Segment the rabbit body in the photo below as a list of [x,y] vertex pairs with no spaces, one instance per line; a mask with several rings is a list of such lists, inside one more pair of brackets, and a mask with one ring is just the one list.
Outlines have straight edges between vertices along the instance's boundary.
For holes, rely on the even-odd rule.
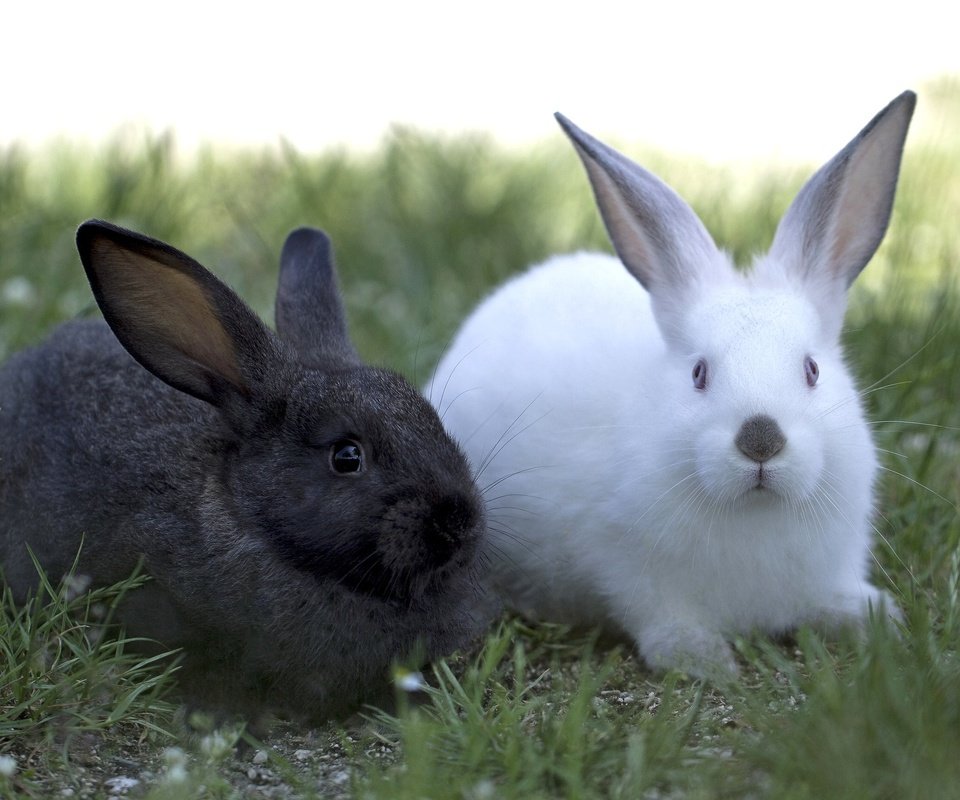
[[[494,584],[513,607],[541,618],[586,626],[600,626],[631,635],[652,664],[679,665],[694,655],[733,668],[723,637],[756,629],[779,633],[804,622],[838,623],[862,615],[867,600],[879,604],[879,592],[867,582],[872,484],[878,466],[860,402],[837,345],[821,336],[816,311],[789,287],[760,287],[729,270],[725,287],[711,286],[710,298],[690,309],[689,356],[670,352],[655,324],[648,296],[615,257],[587,253],[554,259],[507,285],[487,300],[462,329],[432,383],[446,427],[460,434],[488,491],[491,526],[503,532],[489,543],[495,561]],[[791,446],[778,463],[769,465],[760,490],[756,465],[731,446],[742,420],[761,410],[773,410]],[[717,379],[710,394],[690,391],[690,371],[699,353],[709,353]],[[823,376],[815,394],[808,392],[801,363],[806,352],[814,352]],[[536,321],[516,309],[537,306]],[[498,364],[493,381],[488,365]]]
[[[727,638],[757,630],[776,635],[806,623],[827,630],[864,621],[872,607],[896,616],[895,603],[869,581],[874,485],[878,462],[860,398],[838,344],[847,287],[872,254],[886,228],[903,138],[913,101],[908,94],[875,121],[808,184],[782,222],[772,248],[747,274],[736,271],[683,201],[650,174],[562,119],[584,160],[619,258],[587,253],[554,258],[505,284],[480,305],[457,334],[428,388],[446,426],[466,448],[488,502],[492,585],[512,607],[533,617],[607,629],[632,639],[649,665],[717,676],[737,671]],[[849,201],[885,176],[873,209]],[[857,158],[884,137],[884,157]],[[866,242],[851,241],[848,231],[867,230]]]
[[[433,410],[402,377],[360,364],[347,341],[325,236],[305,229],[292,235],[285,250],[277,314],[280,338],[269,332],[231,292],[173,248],[110,226],[88,223],[82,253],[107,321],[75,321],[58,328],[45,343],[15,355],[0,370],[0,556],[6,580],[21,601],[37,584],[28,544],[53,580],[70,568],[83,540],[78,571],[100,586],[123,579],[141,563],[151,580],[127,597],[120,616],[129,633],[185,650],[181,684],[194,705],[253,715],[270,710],[313,719],[342,714],[386,692],[392,662],[413,657],[432,658],[462,645],[480,629],[476,561],[484,516],[463,455],[446,437]],[[201,309],[195,331],[177,319],[176,308]],[[164,302],[149,294],[164,280],[174,288]],[[141,285],[125,286],[128,275],[146,275]],[[124,273],[121,279],[99,277],[97,270]],[[164,350],[164,338],[189,356]],[[159,330],[172,317],[174,333]],[[205,363],[205,374],[195,374],[197,360]]]

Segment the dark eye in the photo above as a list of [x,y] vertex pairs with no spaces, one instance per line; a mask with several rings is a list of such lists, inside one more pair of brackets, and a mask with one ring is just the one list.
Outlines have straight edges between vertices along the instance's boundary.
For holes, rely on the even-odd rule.
[[364,469],[364,457],[362,448],[357,442],[347,439],[336,441],[330,448],[330,466],[333,471],[340,474],[358,473]]
[[815,360],[808,355],[805,359],[804,366],[806,379],[808,386],[813,387],[817,382],[819,375],[819,368]]
[[701,390],[705,389],[707,380],[707,365],[705,359],[700,359],[693,368],[692,375],[694,389]]

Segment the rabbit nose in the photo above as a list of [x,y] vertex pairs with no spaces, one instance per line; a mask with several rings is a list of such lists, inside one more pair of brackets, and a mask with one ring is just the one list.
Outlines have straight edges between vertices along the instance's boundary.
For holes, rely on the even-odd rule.
[[743,454],[757,462],[765,462],[781,451],[786,443],[786,438],[778,424],[771,416],[763,414],[757,414],[744,421],[735,439],[736,446]]
[[480,519],[480,514],[475,502],[465,495],[455,493],[443,497],[435,503],[424,530],[424,539],[436,563],[440,564],[447,563],[464,544],[469,544],[470,535]]

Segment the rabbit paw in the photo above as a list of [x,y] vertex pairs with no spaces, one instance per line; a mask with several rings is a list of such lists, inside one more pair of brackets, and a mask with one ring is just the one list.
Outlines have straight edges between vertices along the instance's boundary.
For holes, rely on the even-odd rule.
[[651,668],[658,670],[678,669],[695,678],[703,678],[716,682],[726,682],[736,678],[739,672],[732,650],[722,635],[717,631],[687,623],[676,623],[647,626],[635,637],[640,654]]
[[843,597],[835,604],[821,608],[809,619],[809,624],[815,629],[826,635],[833,636],[844,630],[854,630],[862,633],[867,630],[871,619],[898,625],[904,622],[903,613],[894,599],[888,592],[869,586],[869,591],[853,596]]

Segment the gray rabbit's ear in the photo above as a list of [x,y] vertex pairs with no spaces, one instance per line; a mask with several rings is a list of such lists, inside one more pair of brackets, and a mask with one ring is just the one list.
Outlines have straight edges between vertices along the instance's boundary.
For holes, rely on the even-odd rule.
[[304,227],[293,231],[288,235],[281,254],[280,272],[275,311],[275,318],[278,334],[305,362],[316,365],[333,361],[359,362],[358,356],[349,338],[344,309],[338,288],[330,239],[320,230]]
[[778,227],[770,252],[771,259],[802,279],[806,285],[820,294],[815,300],[825,313],[828,325],[839,330],[846,302],[846,290],[873,256],[887,230],[892,209],[905,139],[916,102],[916,94],[906,90],[880,111],[852,141],[810,178],[792,203]]
[[244,406],[256,399],[269,375],[276,371],[280,358],[279,346],[271,332],[234,292],[193,259],[163,242],[93,219],[81,225],[77,233],[77,247],[94,294],[103,315],[121,343],[139,363],[169,385],[223,409],[228,415],[241,399]]

